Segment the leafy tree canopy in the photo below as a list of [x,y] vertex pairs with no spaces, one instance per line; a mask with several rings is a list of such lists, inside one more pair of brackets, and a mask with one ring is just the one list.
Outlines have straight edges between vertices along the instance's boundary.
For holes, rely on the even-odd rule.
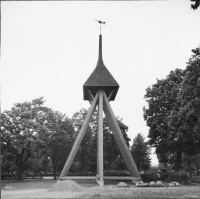
[[184,71],[185,75],[183,80],[180,85],[179,92],[177,96],[177,100],[180,105],[178,110],[172,110],[170,115],[168,119],[169,123],[168,123],[170,128],[173,129],[174,126],[177,126],[177,135],[182,139],[184,147],[183,152],[189,155],[194,155],[199,153],[200,147],[200,53],[199,48],[197,48],[191,51],[195,54],[189,59],[186,69]]
[[151,152],[150,147],[146,141],[145,143],[145,138],[141,135],[143,134],[138,133],[136,137],[133,139],[133,143],[131,147],[131,153],[135,162],[137,166],[138,170],[146,170],[150,168],[150,162],[151,164],[150,156]]
[[178,170],[181,168],[181,158],[183,152],[191,155],[191,154],[195,155],[199,151],[200,129],[199,113],[200,101],[200,89],[199,85],[200,77],[200,63],[199,48],[192,50],[193,54],[189,61],[185,70],[177,69],[175,71],[171,71],[169,75],[165,79],[156,81],[158,82],[151,87],[147,88],[145,97],[148,104],[148,108],[144,108],[144,118],[150,128],[148,138],[149,136],[149,144],[154,147],[156,147],[156,152],[161,163],[166,163],[171,155],[171,154],[176,153],[176,164],[175,169]]
[[200,5],[200,0],[189,0],[195,3],[191,4],[191,8],[194,10],[196,10]]
[[43,111],[47,107],[43,107],[43,102],[44,104],[43,98],[38,98],[31,102],[27,102],[14,104],[14,107],[12,107],[11,111],[4,111],[1,116],[1,124],[0,122],[1,130],[1,138],[2,144],[1,146],[2,154],[7,154],[7,157],[14,162],[18,168],[18,180],[22,179],[22,172],[24,163],[32,156],[34,155],[35,145],[37,142],[41,142],[37,135],[41,126],[36,121],[37,116],[39,112]]
[[[80,161],[80,171],[84,173],[90,171],[95,172],[96,170],[97,164],[96,166],[97,158],[97,120],[96,122],[97,116],[97,112],[94,112],[94,113],[91,120],[89,124],[89,127],[81,143],[81,145],[77,154],[75,158],[75,162]],[[120,154],[118,147],[111,129],[106,118],[103,119],[103,123],[104,155],[104,168],[109,171],[111,169],[119,169],[117,168],[125,169],[126,167]],[[88,110],[82,108],[80,111],[75,113],[72,118],[73,124],[75,129],[77,130],[76,135],[77,135],[84,121],[87,114]],[[123,122],[122,119],[116,118],[119,126],[126,142],[129,147],[129,143],[130,139],[127,134],[128,128]],[[118,159],[117,161],[115,160]]]

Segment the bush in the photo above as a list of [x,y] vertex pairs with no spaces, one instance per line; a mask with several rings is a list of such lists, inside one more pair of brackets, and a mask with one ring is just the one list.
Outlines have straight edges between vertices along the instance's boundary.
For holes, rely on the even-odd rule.
[[150,174],[140,174],[142,179],[142,181],[146,182],[157,181],[164,181],[168,178],[168,174],[166,174],[158,173],[160,174],[156,173],[152,173]]
[[22,178],[27,179],[32,178],[33,179],[38,178],[42,178],[42,174],[26,174],[22,176],[24,177]]
[[17,175],[15,174],[1,174],[1,180],[6,180],[17,179]]
[[96,174],[94,173],[68,173],[68,176],[96,176]]
[[[8,180],[17,179],[18,175],[17,177],[17,174],[1,174],[1,180]],[[40,175],[32,174],[23,174],[22,177],[24,179],[33,178],[31,179],[38,178],[42,178],[42,175],[38,174]]]
[[[125,172],[104,172],[104,176],[131,176]],[[96,173],[89,172],[87,173],[68,173],[68,176],[96,176]]]
[[41,174],[43,178],[44,177],[53,177],[55,175],[52,173],[44,173],[46,174]]
[[171,181],[169,182],[175,181],[180,183],[181,184],[191,184],[191,183],[188,173],[184,171],[180,171],[175,173],[169,174],[169,175],[167,179],[167,181]]
[[140,174],[142,179],[142,181],[147,182],[154,181],[154,174]]
[[200,176],[194,176],[191,178],[191,182],[196,183],[200,183]]

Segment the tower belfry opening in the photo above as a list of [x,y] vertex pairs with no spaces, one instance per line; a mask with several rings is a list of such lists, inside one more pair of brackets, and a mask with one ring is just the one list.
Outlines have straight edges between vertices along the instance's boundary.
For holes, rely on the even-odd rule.
[[[83,99],[90,102],[91,106],[88,112],[84,122],[81,128],[74,144],[62,171],[60,175],[59,180],[70,179],[96,179],[100,186],[104,186],[104,180],[108,179],[115,180],[141,180],[141,178],[134,161],[130,151],[125,141],[111,107],[109,101],[114,101],[117,94],[119,88],[119,84],[117,82],[108,70],[104,64],[103,60],[102,51],[102,36],[100,33],[99,38],[99,55],[96,67],[86,81],[83,86]],[[93,114],[97,107],[98,108],[97,127],[97,176],[67,176],[68,172],[76,154],[89,125],[89,123]],[[130,176],[104,176],[103,159],[103,112],[104,112],[110,127],[111,127],[113,134],[118,146],[125,163],[129,172]]]

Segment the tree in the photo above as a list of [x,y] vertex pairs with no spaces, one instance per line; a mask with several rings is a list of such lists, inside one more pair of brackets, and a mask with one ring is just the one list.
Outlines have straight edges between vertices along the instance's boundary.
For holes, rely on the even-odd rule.
[[[106,118],[104,118],[103,127],[103,133],[104,139],[103,137],[104,151],[104,167],[109,173],[109,170],[111,169],[111,165],[115,170],[122,170],[126,169],[126,167],[125,162],[124,162],[119,149],[118,147],[115,139],[111,128],[110,127]],[[123,122],[123,120],[118,117],[116,119],[121,131],[127,145],[129,148],[129,143],[130,139],[127,134],[128,130],[128,126],[126,126]]]
[[168,119],[170,128],[173,129],[174,126],[177,126],[178,137],[182,140],[183,147],[183,152],[189,156],[198,154],[200,149],[200,49],[198,48],[192,50],[193,54],[189,61],[185,70],[185,75],[183,81],[181,82],[177,99],[180,105],[179,110],[172,110],[170,115]]
[[38,135],[41,141],[38,146],[43,152],[43,153],[47,158],[50,157],[52,162],[54,176],[54,180],[56,180],[58,171],[61,171],[68,156],[72,146],[74,129],[72,123],[72,121],[63,114],[57,111],[54,111],[50,109],[46,109],[46,111],[42,113],[42,117],[38,117],[38,123],[39,121],[43,123],[43,128]]
[[191,156],[184,154],[183,155],[183,159],[182,163],[184,168],[189,171],[190,175],[191,178],[192,176],[192,171],[196,171],[194,170],[198,171],[200,168],[200,154],[193,155]]
[[191,4],[191,8],[194,10],[198,8],[200,5],[200,0],[189,0],[195,3],[193,4]]
[[145,142],[145,139],[139,132],[136,137],[133,139],[133,143],[131,147],[131,153],[135,162],[137,166],[138,170],[146,170],[150,168],[150,162],[151,164],[150,155],[150,145],[149,147],[148,142]]
[[[84,136],[77,154],[75,158],[75,161],[79,161],[80,163],[80,171],[84,173],[89,171],[92,172],[96,172],[97,162],[97,120],[96,122],[97,116],[97,112],[94,112],[85,136]],[[112,164],[113,166],[113,163],[116,170],[119,164],[121,168],[126,168],[126,167],[121,157],[120,152],[111,129],[108,124],[107,118],[103,118],[103,131],[104,159],[104,167],[108,172],[110,169]],[[73,124],[75,129],[77,129],[76,135],[77,135],[84,121],[87,114],[88,110],[82,108],[80,111],[75,113],[72,118]],[[119,126],[121,130],[127,144],[129,147],[129,143],[130,139],[127,134],[128,128],[122,121],[122,119],[116,118]],[[116,163],[116,159],[118,158],[117,165]]]
[[[158,157],[160,157],[159,161],[165,161],[160,163],[166,163],[166,157],[167,153],[171,154],[175,152],[177,153],[176,166],[176,170],[179,170],[181,166],[181,159],[183,146],[182,139],[178,136],[177,132],[178,126],[169,127],[169,123],[168,118],[172,110],[178,111],[181,103],[177,100],[177,96],[179,91],[180,85],[183,79],[184,75],[184,71],[180,69],[176,69],[175,71],[171,71],[169,75],[165,79],[161,80],[157,80],[157,83],[152,86],[147,88],[146,91],[145,97],[148,104],[148,108],[143,107],[144,113],[144,118],[146,121],[148,126],[150,127],[148,136],[149,138],[149,143],[151,146],[156,148],[156,153]],[[165,156],[165,158],[162,157]]]
[[13,161],[13,155],[7,151],[4,150],[4,153],[1,154],[1,173],[10,173],[10,172],[12,173],[16,171],[17,169],[16,165]]
[[[94,143],[93,144],[96,128],[96,117],[97,113],[95,112],[92,116],[89,126],[79,148],[79,149],[75,158],[75,161],[78,161],[80,166],[80,172],[85,173],[89,171],[94,171],[96,168],[96,147],[93,147]],[[88,111],[87,109],[82,108],[81,110],[73,114],[72,118],[72,122],[75,129],[76,129],[76,133],[73,135],[75,136],[74,139],[75,139],[79,132],[79,131],[81,128],[87,115]]]
[[151,146],[156,147],[156,152],[161,163],[165,163],[170,156],[176,157],[175,166],[176,171],[181,170],[182,154],[193,155],[197,154],[200,149],[200,112],[200,64],[199,47],[191,51],[195,54],[190,58],[185,70],[176,69],[175,72],[171,71],[169,75],[163,80],[157,80],[157,83],[147,89],[146,97],[149,107],[144,109],[144,117],[147,122],[147,124],[150,128],[148,137],[150,138],[149,142]]
[[40,110],[44,109],[43,104],[44,102],[42,97],[37,99],[31,101],[33,102],[26,102],[14,104],[14,107],[12,107],[11,111],[4,111],[1,116],[1,124],[0,122],[1,130],[1,139],[2,143],[1,147],[2,153],[6,159],[16,163],[17,168],[18,180],[22,180],[23,167],[25,163],[33,154],[34,148],[36,143],[40,141],[36,135],[40,128],[35,119],[36,115]]
[[40,175],[42,171],[42,158],[41,158],[39,153],[37,154],[35,154],[32,156],[24,163],[23,168],[23,174],[32,174],[33,176],[37,176],[38,174]]

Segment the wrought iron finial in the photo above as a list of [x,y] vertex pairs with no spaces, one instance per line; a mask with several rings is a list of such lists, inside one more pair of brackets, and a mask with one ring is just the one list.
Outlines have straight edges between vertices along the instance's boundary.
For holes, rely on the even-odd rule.
[[101,24],[105,24],[106,22],[99,20],[93,20],[96,21],[100,24],[100,35],[101,33]]

